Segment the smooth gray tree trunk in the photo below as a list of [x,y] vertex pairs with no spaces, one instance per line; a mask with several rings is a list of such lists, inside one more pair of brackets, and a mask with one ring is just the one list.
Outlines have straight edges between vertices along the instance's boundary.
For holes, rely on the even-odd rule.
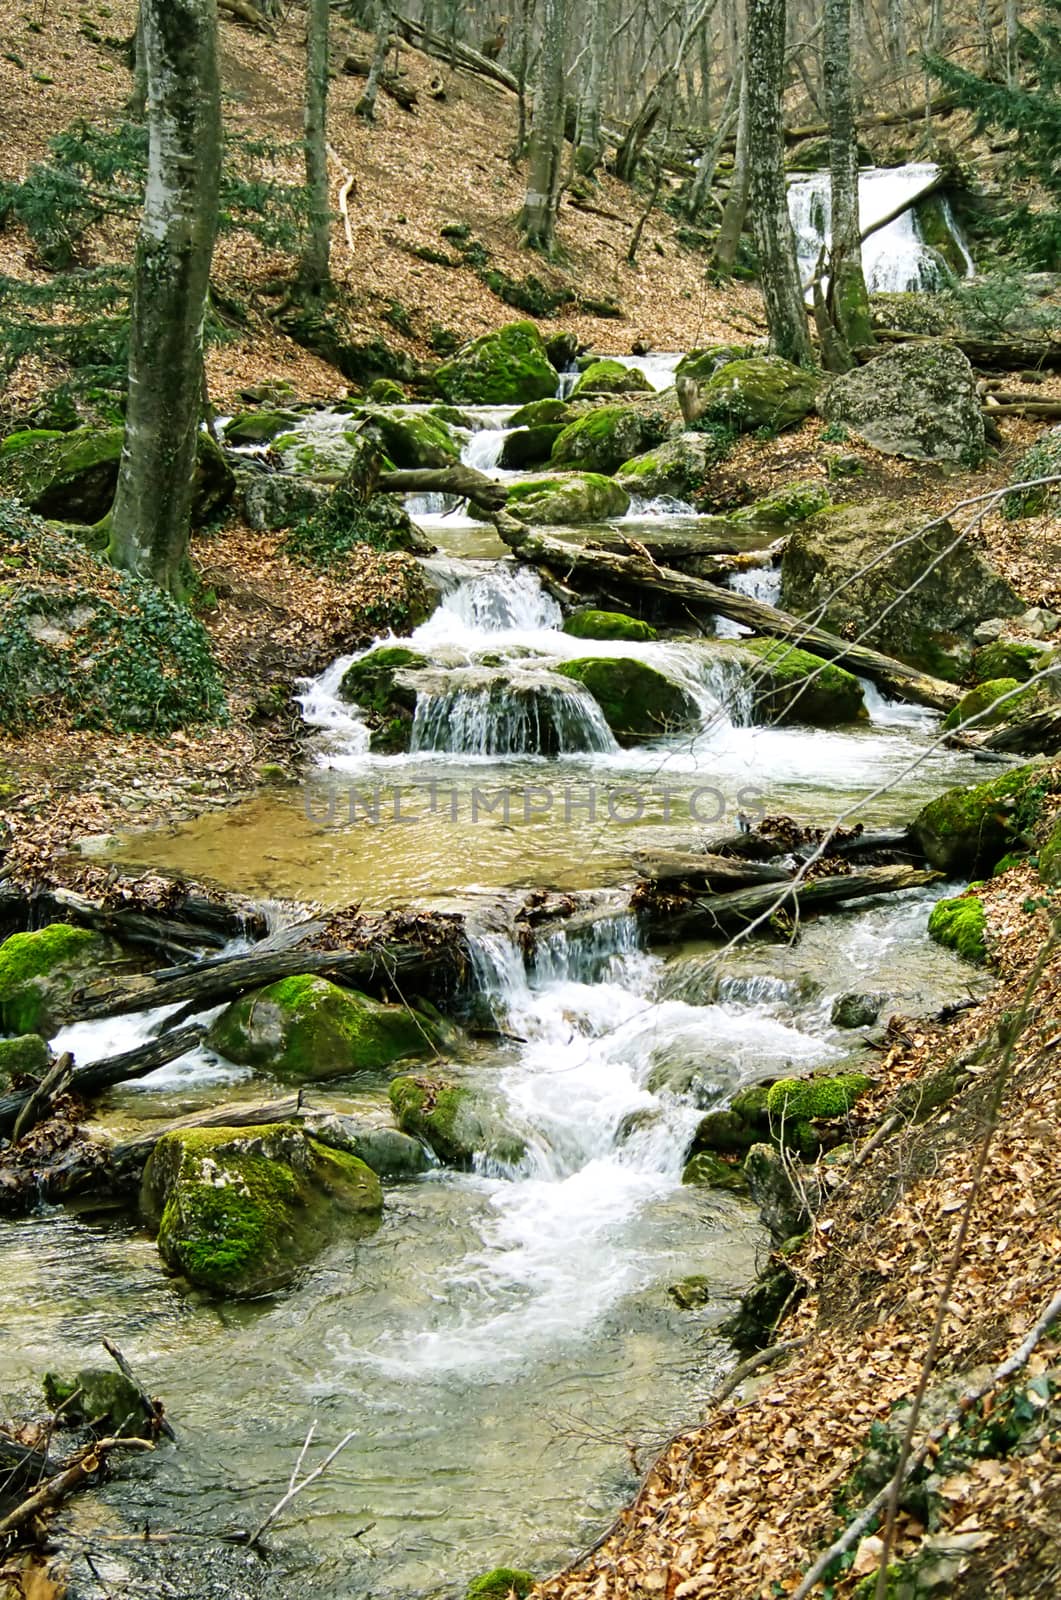
[[304,111],[304,150],[308,207],[308,232],[299,272],[300,289],[318,297],[326,291],[330,280],[330,235],[331,221],[327,153],[327,104],[329,81],[329,24],[330,0],[307,0],[306,77]]
[[527,185],[521,223],[527,245],[549,254],[553,250],[563,157],[566,87],[565,54],[567,0],[544,0],[541,57],[529,140]]
[[[851,75],[850,14],[851,0],[825,0],[824,74],[830,134],[831,227],[830,232],[828,310],[842,347],[849,352],[874,343],[868,295],[862,266],[859,209],[858,157]],[[854,364],[848,353],[844,365]]]
[[749,200],[759,260],[759,269],[772,351],[793,362],[811,364],[812,352],[796,256],[795,241],[787,204],[781,98],[785,56],[785,0],[749,0],[747,18]]
[[746,216],[749,183],[748,140],[748,91],[746,63],[740,70],[740,85],[733,172],[729,191],[724,207],[715,249],[715,261],[721,268],[730,269],[735,265]]
[[382,0],[378,7],[375,44],[366,86],[355,108],[355,115],[367,121],[374,121],[380,78],[384,68],[389,47],[392,22],[392,9],[387,0]]
[[609,23],[608,0],[591,0],[590,36],[579,104],[579,136],[575,154],[576,169],[584,176],[593,176],[603,159],[602,108],[609,39]]
[[217,221],[221,155],[221,119],[216,0],[142,0],[142,22],[148,86],[148,170],[144,206],[137,244],[131,314],[129,380],[125,438],[111,523],[109,555],[116,566],[143,576],[176,593],[188,544],[203,381],[203,325]]

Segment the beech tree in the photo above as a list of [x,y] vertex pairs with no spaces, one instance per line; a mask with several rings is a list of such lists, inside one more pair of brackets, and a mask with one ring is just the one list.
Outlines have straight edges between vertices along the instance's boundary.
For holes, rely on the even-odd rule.
[[203,382],[203,324],[217,221],[221,155],[221,119],[216,0],[142,0],[143,47],[147,81],[148,177],[135,257],[125,437],[111,522],[110,557],[117,566],[149,578],[170,591],[177,591],[188,542]]
[[748,0],[746,55],[748,82],[748,125],[749,200],[772,351],[794,362],[810,364],[812,356],[806,313],[797,262],[795,240],[787,203],[782,113],[786,15],[785,0]]
[[542,50],[529,139],[527,184],[521,221],[527,245],[549,254],[554,246],[556,218],[562,184],[566,86],[565,53],[568,7],[568,0],[544,0]]
[[304,149],[308,206],[308,232],[299,272],[300,286],[305,293],[318,297],[326,291],[330,280],[330,211],[327,154],[327,104],[329,77],[329,22],[330,0],[307,0],[306,76],[304,110]]
[[850,44],[851,0],[825,0],[824,74],[830,132],[830,182],[831,204],[828,310],[839,340],[839,365],[852,365],[851,351],[874,343],[868,295],[862,266],[858,190],[858,148],[854,122]]
[[578,171],[585,176],[593,176],[603,159],[602,109],[609,40],[609,0],[591,0],[590,36],[585,56],[586,65],[583,73],[578,115],[578,139],[575,154],[575,163]]

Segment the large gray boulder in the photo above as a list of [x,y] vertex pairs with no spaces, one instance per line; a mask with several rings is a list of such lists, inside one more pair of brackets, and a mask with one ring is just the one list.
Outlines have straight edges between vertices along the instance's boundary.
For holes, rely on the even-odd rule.
[[971,662],[974,629],[986,617],[1021,614],[1025,604],[977,550],[964,541],[943,555],[955,541],[955,530],[946,522],[922,533],[923,518],[900,505],[880,499],[859,504],[829,508],[792,529],[782,563],[781,608],[799,615],[814,615],[825,627],[842,632],[939,677],[958,680]]
[[952,344],[935,340],[894,347],[862,367],[840,376],[831,383],[822,402],[822,411],[828,422],[846,425],[880,453],[912,459],[948,461],[967,466],[976,465],[983,456],[985,444],[984,423],[974,373],[966,356]]

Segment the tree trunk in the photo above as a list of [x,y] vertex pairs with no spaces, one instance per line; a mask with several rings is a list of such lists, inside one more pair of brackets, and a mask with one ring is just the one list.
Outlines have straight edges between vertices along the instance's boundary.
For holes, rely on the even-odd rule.
[[726,100],[721,111],[718,127],[701,156],[689,194],[686,210],[690,220],[695,222],[700,215],[713,188],[719,158],[724,141],[731,129],[734,118],[739,115],[739,100],[743,78],[739,72],[732,77]]
[[365,89],[355,108],[355,115],[367,121],[373,121],[375,117],[375,106],[379,85],[389,47],[392,16],[390,4],[385,0],[381,0],[377,18],[377,29],[373,57]]
[[135,121],[142,122],[146,116],[147,98],[147,74],[144,48],[142,15],[138,9],[137,25],[133,43],[133,88],[129,99],[126,103],[127,114]]
[[747,68],[746,61],[740,69],[740,93],[732,180],[724,208],[715,249],[715,261],[721,268],[732,269],[736,262],[747,209],[749,178],[748,146],[749,120],[748,112],[749,104]]
[[787,204],[781,100],[784,66],[785,0],[749,0],[747,34],[749,195],[759,260],[759,267],[772,351],[791,361],[810,365],[812,357],[807,318],[798,270],[794,236]]
[[542,50],[529,144],[528,178],[521,223],[527,245],[550,255],[554,245],[563,151],[566,90],[565,51],[567,0],[544,0]]
[[131,315],[129,382],[125,437],[111,527],[110,557],[116,565],[177,591],[188,542],[203,378],[203,325],[217,220],[221,151],[221,123],[216,0],[141,0],[148,87],[149,162],[144,208],[137,245]]
[[304,147],[309,227],[299,273],[300,287],[307,294],[318,297],[324,294],[329,284],[330,236],[331,221],[327,156],[327,103],[329,79],[329,0],[309,0],[307,12],[306,71],[304,114]]
[[[850,0],[826,0],[824,74],[830,126],[831,207],[828,308],[833,326],[847,351],[871,346],[874,341],[868,295],[862,266],[859,217],[858,154],[852,99],[850,32]],[[849,368],[854,362],[848,353],[843,364]]]
[[602,104],[609,40],[607,0],[589,0],[592,6],[590,39],[579,104],[579,134],[575,157],[576,169],[584,176],[592,176],[600,165],[603,155]]

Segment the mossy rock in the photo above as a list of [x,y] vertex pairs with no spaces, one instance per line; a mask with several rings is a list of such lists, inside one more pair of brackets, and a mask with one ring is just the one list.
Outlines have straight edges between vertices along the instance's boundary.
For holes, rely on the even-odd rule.
[[700,1151],[690,1157],[683,1170],[682,1183],[686,1185],[741,1191],[747,1190],[746,1181],[739,1166],[721,1159],[707,1151]]
[[699,384],[704,414],[712,420],[723,422],[739,431],[751,432],[765,428],[777,433],[799,423],[814,409],[821,381],[817,373],[796,366],[778,357],[758,356],[731,362],[718,368]]
[[611,394],[652,393],[652,386],[642,371],[636,368],[629,368],[614,360],[600,359],[592,362],[583,372],[571,395],[572,399],[594,395]]
[[542,337],[534,323],[523,321],[509,324],[495,332],[484,335],[461,348],[454,357],[440,365],[434,375],[435,388],[445,400],[460,404],[497,405],[521,405],[556,396],[557,374],[549,359]]
[[526,1154],[525,1140],[506,1129],[494,1108],[479,1094],[468,1087],[446,1079],[424,1076],[394,1078],[390,1086],[389,1095],[400,1129],[424,1141],[444,1165],[469,1170],[481,1158],[508,1167],[518,1164]]
[[711,1298],[711,1281],[706,1275],[694,1274],[686,1277],[674,1284],[668,1286],[667,1291],[668,1296],[682,1310],[696,1309],[709,1303]]
[[[942,724],[944,730],[950,730],[975,717],[979,719],[975,726],[979,729],[993,728],[1010,721],[1031,707],[1037,698],[1034,689],[1021,694],[1013,694],[1021,687],[1017,678],[1001,678],[984,682],[964,695],[959,704],[948,713]],[[1009,695],[1015,695],[996,710],[991,709],[997,701]]]
[[0,945],[0,1029],[18,1035],[37,1033],[49,1038],[70,1019],[73,992],[99,974],[104,958],[113,955],[113,948],[105,938],[94,931],[57,923],[34,932],[13,934]]
[[499,461],[500,467],[505,470],[520,471],[549,461],[556,440],[564,430],[564,423],[552,423],[520,428],[505,434]]
[[141,1208],[146,1221],[157,1228],[159,1253],[170,1268],[218,1296],[243,1297],[271,1293],[286,1284],[323,1246],[339,1235],[355,1236],[376,1225],[383,1203],[378,1177],[353,1155],[321,1145],[296,1125],[279,1124],[265,1127],[180,1130],[162,1135],[146,1165],[141,1190]]
[[386,645],[378,647],[356,661],[348,668],[340,683],[339,696],[346,702],[360,707],[370,728],[370,745],[374,753],[394,754],[408,750],[417,697],[416,688],[399,680],[403,670],[424,666],[424,657],[407,647]]
[[687,501],[704,485],[717,459],[716,447],[710,436],[701,431],[690,430],[624,462],[615,473],[616,481],[631,494],[651,499],[662,495]]
[[830,1021],[834,1027],[845,1029],[857,1029],[872,1026],[879,1017],[887,998],[883,992],[851,991],[837,996],[831,1008]]
[[573,419],[574,413],[568,402],[554,396],[533,402],[518,409],[509,420],[508,426],[512,429],[532,428],[555,425],[566,425]]
[[1049,665],[1050,652],[1041,646],[999,639],[978,649],[973,653],[971,674],[974,684],[979,685],[1002,679],[1009,679],[1024,682]]
[[611,479],[598,473],[587,471],[526,480],[508,485],[508,510],[521,520],[533,525],[557,525],[578,526],[623,516],[629,508],[629,496]]
[[344,989],[322,977],[299,974],[242,996],[230,1004],[212,1024],[205,1042],[230,1062],[265,1069],[280,1079],[293,1082],[325,1081],[357,1072],[382,1072],[399,1060],[431,1055],[439,1037],[432,1021],[401,1005],[385,1005],[353,990]]
[[139,1389],[116,1368],[85,1367],[68,1376],[48,1371],[41,1381],[46,1401],[53,1412],[60,1412],[60,1427],[66,1427],[91,1423],[108,1435],[121,1437],[150,1436],[151,1425],[143,1410]]
[[762,1142],[753,1146],[745,1158],[742,1169],[753,1200],[759,1208],[761,1219],[777,1243],[805,1230],[819,1196],[818,1183],[806,1171],[795,1181],[791,1155],[783,1155],[774,1144]]
[[871,317],[875,327],[922,335],[937,336],[957,331],[954,316],[936,296],[921,291],[876,292],[870,296]]
[[1054,821],[1045,843],[1040,848],[1038,856],[1038,868],[1040,877],[1044,883],[1052,887],[1061,886],[1061,814]]
[[647,623],[623,613],[591,609],[575,612],[563,622],[562,631],[572,637],[595,640],[653,641],[658,637],[655,629]]
[[750,1352],[775,1343],[775,1325],[786,1305],[790,1304],[799,1283],[786,1264],[768,1266],[754,1284],[740,1299],[738,1310],[718,1325],[718,1331],[730,1339],[738,1351]]
[[783,1078],[771,1085],[767,1095],[767,1109],[772,1119],[790,1122],[826,1120],[846,1116],[858,1100],[873,1085],[873,1080],[863,1073],[825,1074],[804,1078]]
[[559,674],[581,683],[597,701],[612,732],[621,744],[634,745],[645,740],[695,726],[698,721],[697,707],[685,690],[656,669],[639,660],[597,657],[559,663],[555,669]]
[[436,416],[426,413],[401,413],[377,407],[363,409],[362,433],[379,444],[388,460],[398,469],[442,468],[456,464],[460,458],[460,450],[446,423]]
[[[41,429],[7,437],[0,448],[0,495],[18,499],[26,508],[47,518],[76,525],[93,525],[104,519],[113,505],[124,438],[124,429],[85,426],[64,434]],[[192,518],[198,523],[210,520],[231,497],[235,483],[234,474],[217,445],[206,433],[200,433]]]
[[606,405],[597,408],[565,427],[554,443],[551,460],[555,467],[581,469],[595,473],[611,474],[632,458],[660,443],[665,429],[648,413],[630,406]]
[[400,384],[389,378],[378,378],[370,385],[366,397],[371,404],[379,405],[403,404],[406,399],[405,392]]
[[705,348],[693,349],[683,356],[676,369],[676,379],[690,378],[704,384],[724,367],[748,359],[752,353],[752,347],[728,344],[717,344]]
[[780,640],[748,639],[741,641],[735,652],[744,658],[753,657],[755,721],[804,724],[827,727],[867,719],[862,685],[857,677],[843,668]]
[[947,461],[967,467],[978,465],[985,450],[984,421],[975,377],[967,357],[957,347],[939,339],[900,345],[884,351],[867,365],[837,376],[828,386],[821,408],[827,421],[846,425],[881,454],[910,459]]
[[1038,819],[1044,795],[1054,792],[1055,780],[1037,763],[1029,763],[976,786],[952,788],[925,805],[913,823],[912,833],[931,865],[951,877],[990,873],[998,859],[1014,845]]
[[954,951],[965,959],[976,964],[983,964],[987,959],[986,934],[986,916],[983,902],[975,895],[968,894],[963,896],[941,900],[934,906],[929,918],[928,933],[935,942]]
[[737,522],[774,523],[784,526],[805,521],[827,508],[832,502],[832,496],[827,484],[817,480],[797,482],[774,491],[754,502],[748,507],[733,514],[732,519]]
[[[52,1057],[46,1042],[39,1034],[27,1033],[17,1037],[0,1041],[0,1090],[8,1089],[15,1078],[27,1077],[40,1078],[45,1074],[51,1063]],[[0,959],[4,948],[0,947]]]
[[268,443],[289,431],[298,418],[297,413],[276,411],[257,411],[238,414],[229,420],[223,430],[226,441],[233,445],[246,445]]
[[473,1580],[467,1590],[465,1600],[509,1600],[513,1596],[518,1600],[524,1600],[534,1587],[537,1581],[532,1574],[524,1570],[502,1567],[493,1570]]

